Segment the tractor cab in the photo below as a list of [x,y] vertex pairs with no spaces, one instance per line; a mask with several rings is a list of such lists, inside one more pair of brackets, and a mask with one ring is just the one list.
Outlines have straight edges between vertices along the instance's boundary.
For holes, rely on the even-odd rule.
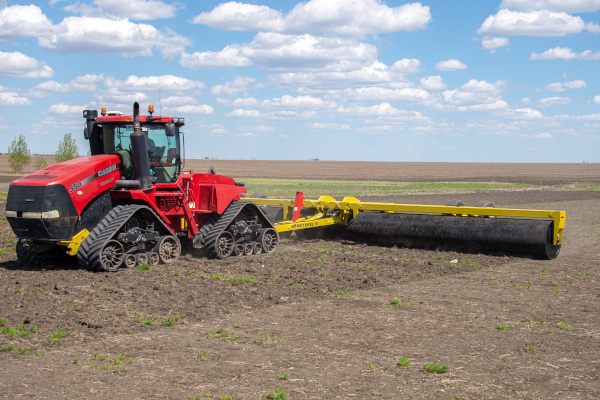
[[[184,125],[184,118],[160,117],[152,117],[151,112],[149,116],[140,116],[141,129],[146,138],[146,145],[148,153],[149,164],[152,183],[171,183],[176,181],[180,173],[181,167],[181,159],[179,127]],[[131,135],[134,131],[133,116],[124,116],[119,112],[108,112],[103,108],[98,118],[96,110],[85,110],[84,114],[87,124],[83,134],[90,140],[91,155],[104,154],[117,154],[121,159],[121,163],[124,179],[134,179],[135,173],[135,168],[132,148]]]

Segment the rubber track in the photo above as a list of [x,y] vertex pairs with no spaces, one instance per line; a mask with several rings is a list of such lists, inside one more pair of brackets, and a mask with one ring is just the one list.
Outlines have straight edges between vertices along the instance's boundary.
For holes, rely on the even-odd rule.
[[167,232],[171,232],[161,219],[149,207],[141,205],[127,205],[125,206],[116,206],[98,223],[82,243],[79,248],[77,255],[78,261],[80,265],[88,270],[96,272],[106,271],[101,263],[100,256],[100,252],[108,241],[115,236],[123,225],[138,211],[142,209],[146,209],[151,212],[155,218],[155,222],[161,222]]
[[262,217],[268,226],[264,226],[271,228],[273,227],[260,208],[252,202],[246,201],[234,201],[225,211],[223,214],[214,216],[200,229],[202,247],[210,258],[214,258],[216,255],[215,246],[217,237],[232,223],[235,218],[244,207],[249,205],[256,208],[257,213]]

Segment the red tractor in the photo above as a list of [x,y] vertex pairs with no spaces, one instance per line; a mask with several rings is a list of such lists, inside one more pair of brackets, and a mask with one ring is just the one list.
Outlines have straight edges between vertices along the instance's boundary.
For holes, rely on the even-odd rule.
[[18,259],[27,264],[38,264],[44,257],[74,255],[82,267],[92,271],[113,271],[141,264],[173,263],[180,257],[182,241],[188,241],[195,248],[203,249],[209,257],[223,258],[233,255],[248,255],[273,252],[280,241],[277,230],[257,205],[239,198],[248,191],[243,184],[215,173],[212,169],[206,174],[182,170],[180,127],[184,125],[184,118],[154,117],[150,106],[148,116],[139,116],[139,104],[135,103],[131,117],[102,109],[101,116],[94,110],[84,110],[83,115],[86,120],[84,135],[90,142],[91,156],[78,158],[53,165],[14,181],[9,188],[6,210],[6,217],[18,238],[16,249]]

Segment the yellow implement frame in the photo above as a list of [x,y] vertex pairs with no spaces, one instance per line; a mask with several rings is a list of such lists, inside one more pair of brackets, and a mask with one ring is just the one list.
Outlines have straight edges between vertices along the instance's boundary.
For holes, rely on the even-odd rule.
[[[560,245],[562,241],[566,212],[562,211],[535,210],[480,207],[460,207],[387,203],[363,202],[353,197],[345,197],[340,202],[329,196],[322,196],[315,200],[305,199],[302,207],[315,209],[317,213],[311,217],[300,218],[296,221],[292,221],[292,211],[295,206],[295,200],[289,199],[244,198],[259,205],[268,206],[283,206],[283,221],[274,224],[277,232],[285,232],[303,229],[308,229],[330,225],[341,224],[347,224],[351,217],[355,217],[361,211],[376,211],[392,213],[396,212],[411,213],[446,214],[467,217],[500,217],[554,219],[553,230],[554,228],[553,245]],[[327,213],[333,211],[337,211],[335,217],[326,217]]]

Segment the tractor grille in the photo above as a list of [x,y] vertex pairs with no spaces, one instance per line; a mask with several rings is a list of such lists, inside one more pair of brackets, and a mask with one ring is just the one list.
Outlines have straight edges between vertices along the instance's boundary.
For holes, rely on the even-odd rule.
[[60,185],[38,186],[32,186],[10,185],[6,208],[7,219],[18,238],[61,240],[70,240],[73,235],[73,231],[78,218],[78,214],[70,197],[64,186]]

